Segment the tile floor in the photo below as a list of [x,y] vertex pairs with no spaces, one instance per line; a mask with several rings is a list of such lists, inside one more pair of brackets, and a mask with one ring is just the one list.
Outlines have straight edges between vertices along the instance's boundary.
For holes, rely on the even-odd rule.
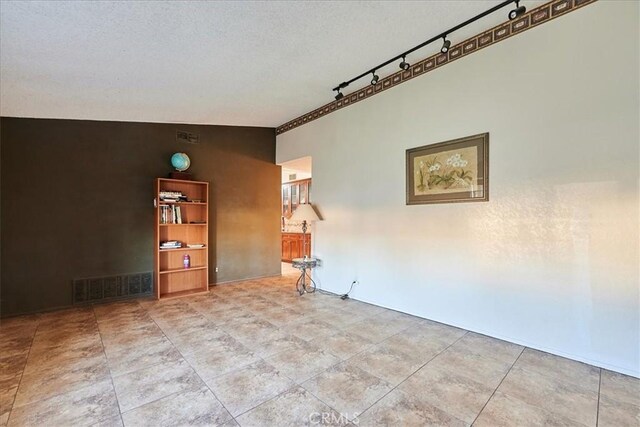
[[150,426],[171,425],[282,426],[355,424],[365,426],[383,425],[522,426],[640,426],[640,380],[445,325],[362,303],[322,294],[298,296],[293,289],[293,276],[213,287],[208,295],[163,301],[129,301],[3,320],[0,325],[0,426],[44,425],[49,426]]

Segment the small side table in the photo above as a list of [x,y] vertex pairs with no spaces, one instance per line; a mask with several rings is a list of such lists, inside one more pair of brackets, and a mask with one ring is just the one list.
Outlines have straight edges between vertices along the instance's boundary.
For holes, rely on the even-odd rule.
[[308,271],[310,271],[318,265],[318,258],[312,258],[306,257],[302,258],[296,258],[292,260],[292,267],[297,268],[302,272],[296,283],[296,289],[301,296],[305,293],[313,293],[316,289],[316,285]]

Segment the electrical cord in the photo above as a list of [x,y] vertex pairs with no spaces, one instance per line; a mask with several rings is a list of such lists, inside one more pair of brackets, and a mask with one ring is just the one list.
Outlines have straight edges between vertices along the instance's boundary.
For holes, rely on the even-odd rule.
[[340,296],[341,299],[344,300],[348,299],[349,297],[349,295],[353,289],[354,286],[357,282],[357,280],[354,280],[351,284],[350,288],[348,292]]
[[318,293],[331,296],[338,296],[343,300],[349,299],[349,295],[353,289],[354,285],[358,283],[358,281],[354,280],[351,285],[349,291],[346,293],[341,295],[318,288],[316,290]]

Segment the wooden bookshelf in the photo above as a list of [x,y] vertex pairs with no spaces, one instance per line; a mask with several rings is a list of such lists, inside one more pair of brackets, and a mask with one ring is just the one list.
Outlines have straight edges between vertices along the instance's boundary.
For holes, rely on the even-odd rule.
[[[208,254],[209,209],[208,205],[209,183],[205,182],[157,178],[155,184],[155,269],[154,280],[156,297],[160,299],[190,295],[207,292],[209,271],[208,260]],[[187,201],[162,201],[159,194],[165,191],[180,192],[187,197]],[[161,249],[161,243],[168,241],[180,241],[184,247],[167,249]],[[176,219],[174,214],[167,216],[166,211],[174,212],[179,206],[181,223],[173,223]],[[189,255],[191,268],[184,268],[183,259],[185,255]],[[200,248],[187,248],[187,244],[205,244]]]

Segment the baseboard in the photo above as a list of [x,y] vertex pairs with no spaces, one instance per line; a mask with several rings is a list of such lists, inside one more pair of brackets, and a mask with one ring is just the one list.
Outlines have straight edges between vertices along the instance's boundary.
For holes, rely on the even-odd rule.
[[219,282],[209,284],[209,287],[220,285],[229,285],[238,283],[251,280],[263,279],[268,278],[281,277],[282,275],[280,272],[279,274],[267,275],[257,276],[245,278]]

